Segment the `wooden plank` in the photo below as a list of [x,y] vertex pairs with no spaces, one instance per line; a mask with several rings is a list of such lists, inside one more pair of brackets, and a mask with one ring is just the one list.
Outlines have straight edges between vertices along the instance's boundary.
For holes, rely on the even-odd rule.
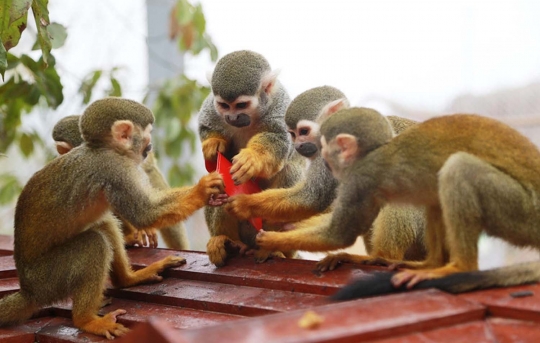
[[187,264],[167,271],[165,275],[177,278],[224,283],[245,286],[260,287],[279,290],[327,295],[333,294],[340,288],[355,278],[366,276],[368,272],[372,272],[376,270],[385,270],[381,267],[367,266],[359,266],[351,264],[344,264],[335,270],[330,272],[322,273],[316,270],[316,261],[292,259],[272,259],[262,263],[255,263],[253,257],[248,256],[229,258],[226,266],[218,268],[210,263],[207,255],[203,252],[185,251],[178,251],[163,249],[133,248],[128,250],[131,263],[138,268],[146,266],[171,254],[177,254],[187,259]]
[[0,235],[0,256],[4,256],[13,255],[14,241],[14,240],[13,236],[9,235]]
[[486,321],[489,323],[498,343],[532,342],[540,342],[540,327],[536,321],[524,321],[512,319],[500,318],[490,318]]
[[108,294],[116,298],[120,298],[147,302],[185,307],[202,310],[227,313],[244,316],[253,316],[299,309],[323,304],[327,302],[327,297],[319,295],[243,286],[179,279],[168,277],[158,284],[141,285],[123,289],[108,289]]
[[[162,318],[169,324],[174,327],[179,329],[194,328],[200,328],[225,322],[245,318],[237,315],[216,312],[197,310],[186,308],[135,301],[113,298],[111,304],[106,306],[101,309],[99,314],[102,315],[117,309],[125,309],[127,313],[118,317],[118,321],[126,326],[130,327],[137,323],[141,323],[146,321],[152,317],[158,317]],[[71,318],[71,311],[72,307],[71,302],[65,302],[63,303],[54,305],[49,311],[50,314],[67,318]]]
[[18,278],[14,277],[15,278],[10,278],[0,279],[0,298],[17,291],[20,289]]
[[27,321],[24,323],[16,326],[6,327],[0,328],[0,342],[5,343],[33,343],[36,341],[35,336],[35,332],[37,332],[42,328],[46,326],[53,318],[40,318]]
[[487,343],[493,343],[498,342],[491,331],[490,326],[483,321],[474,321],[468,323],[453,325],[426,331],[421,331],[385,339],[369,341],[364,343],[423,343],[427,342],[448,343],[462,342]]
[[15,265],[15,262],[12,255],[7,255],[9,256],[0,256],[0,279],[17,277],[17,273]]
[[[464,299],[483,304],[488,308],[490,314],[495,316],[502,317],[525,320],[531,320],[540,322],[540,284],[527,285],[512,287],[491,289],[487,290],[465,293],[458,296]],[[517,292],[531,292],[532,296],[518,297],[512,297]]]
[[[178,332],[178,342],[327,342],[347,342],[388,337],[445,326],[480,320],[485,316],[485,307],[436,290],[427,290],[332,304],[311,308],[318,314],[323,317],[323,321],[317,329],[306,329],[298,327],[298,321],[306,311],[302,310],[238,320],[201,329],[189,329]],[[136,338],[130,334],[125,337],[126,342]],[[133,335],[137,334],[135,329]]]

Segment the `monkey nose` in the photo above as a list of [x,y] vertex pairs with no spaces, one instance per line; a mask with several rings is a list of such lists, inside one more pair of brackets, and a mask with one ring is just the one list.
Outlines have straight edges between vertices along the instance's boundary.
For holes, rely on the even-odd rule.
[[305,157],[312,157],[316,152],[317,154],[318,149],[316,145],[312,143],[302,143],[295,146],[295,148],[299,154]]
[[251,122],[250,118],[247,114],[241,113],[240,114],[232,115],[226,115],[225,118],[226,122],[231,125],[237,127],[242,127],[249,126]]

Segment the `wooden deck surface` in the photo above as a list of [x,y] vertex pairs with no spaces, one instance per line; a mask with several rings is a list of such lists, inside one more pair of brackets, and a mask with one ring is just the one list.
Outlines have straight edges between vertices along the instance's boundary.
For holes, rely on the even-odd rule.
[[[109,289],[108,294],[113,297],[112,304],[103,308],[101,312],[106,313],[119,308],[127,310],[118,320],[133,330],[116,342],[309,342],[377,342],[381,343],[414,342],[540,342],[540,284],[451,295],[437,290],[426,290],[338,303],[330,303],[326,297],[351,280],[378,269],[377,267],[362,267],[346,264],[332,272],[320,273],[315,270],[315,261],[277,259],[257,265],[251,257],[233,258],[224,268],[215,268],[204,253],[163,249],[135,248],[127,250],[134,267],[142,267],[171,254],[179,254],[187,259],[187,264],[166,272],[162,283],[137,286],[125,289]],[[71,319],[71,304],[67,301],[41,311],[36,317],[21,325],[0,329],[0,342],[105,342],[105,338],[81,332],[73,326]],[[12,238],[0,235],[0,297],[18,290],[19,286],[12,256]],[[318,327],[310,329],[299,327],[298,322],[309,309],[323,318]],[[529,291],[529,296],[515,297],[517,291]]]

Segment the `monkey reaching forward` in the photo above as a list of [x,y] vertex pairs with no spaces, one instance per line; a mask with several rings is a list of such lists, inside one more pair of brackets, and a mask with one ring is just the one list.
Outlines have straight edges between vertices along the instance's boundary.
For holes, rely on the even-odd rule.
[[[326,166],[320,154],[320,124],[339,110],[349,107],[346,97],[340,90],[330,86],[322,86],[307,90],[296,97],[287,108],[285,119],[295,147],[298,153],[310,160],[305,179],[290,188],[269,189],[259,193],[247,195],[243,194],[232,196],[224,207],[232,214],[241,219],[260,217],[269,221],[287,220],[294,223],[292,227],[299,228],[315,225],[328,225],[331,218],[331,205],[336,197],[338,182]],[[395,205],[384,207],[373,226],[373,230],[368,230],[363,236],[369,256],[359,256],[346,253],[331,254],[318,263],[319,270],[323,271],[335,268],[339,262],[377,262],[378,258],[418,260],[425,257],[423,234],[425,223],[424,212],[410,206]],[[284,235],[279,233],[271,243],[273,248],[280,250],[295,249],[299,250],[320,251],[328,250],[320,247],[312,248],[299,236],[298,240],[288,239],[289,232]],[[412,120],[393,116],[388,118],[396,135],[415,124]]]
[[[58,153],[62,155],[70,151],[84,142],[80,133],[79,124],[80,115],[71,115],[63,118],[54,126],[52,134]],[[151,247],[157,247],[157,230],[150,228],[146,230],[139,230],[134,227],[128,222],[124,220],[121,226],[124,236],[125,244],[129,246],[137,244],[140,246],[147,245]],[[185,228],[182,222],[170,226],[159,229],[167,247],[178,250],[185,250],[189,248],[189,244]],[[164,190],[170,188],[158,167],[152,150],[144,160],[142,166],[149,180],[152,187],[158,190]]]
[[[304,162],[302,157],[296,154],[287,131],[283,117],[290,100],[286,91],[277,79],[277,74],[270,69],[270,65],[263,56],[255,52],[243,50],[227,54],[218,61],[211,79],[212,92],[204,102],[199,114],[199,133],[205,160],[216,161],[218,151],[232,160],[231,175],[236,184],[241,184],[255,177],[261,189],[291,187],[302,177]],[[211,236],[207,246],[207,251],[210,261],[217,266],[223,266],[228,255],[227,250],[231,247],[240,248],[241,252],[248,248],[256,248],[254,242],[257,231],[246,221],[240,221],[219,207],[205,207],[205,215]],[[254,251],[255,257],[259,263],[271,256],[294,256],[294,251],[272,251],[259,249]],[[267,230],[272,229],[265,225]]]
[[322,154],[336,177],[341,180],[337,204],[329,227],[330,235],[317,231],[316,226],[302,233],[316,244],[333,236],[333,246],[340,247],[353,241],[357,234],[369,229],[381,205],[385,203],[407,203],[427,207],[427,227],[426,231],[427,259],[422,262],[403,262],[405,266],[411,268],[394,274],[382,273],[373,278],[365,278],[337,294],[334,299],[347,299],[418,287],[437,287],[450,292],[461,292],[474,289],[497,286],[507,286],[540,280],[540,262],[535,262],[486,271],[478,272],[478,240],[482,231],[516,245],[540,248],[540,155],[539,150],[525,137],[513,129],[495,120],[475,115],[456,114],[430,119],[411,128],[394,138],[385,119],[376,111],[364,108],[354,108],[338,112],[321,126]]
[[22,322],[40,308],[71,296],[73,301],[73,321],[76,327],[88,332],[112,338],[124,334],[128,329],[116,322],[116,317],[126,312],[119,309],[100,317],[96,315],[102,302],[105,283],[110,271],[112,284],[117,287],[126,287],[145,282],[159,282],[162,278],[157,274],[167,268],[186,263],[182,257],[170,256],[135,272],[131,270],[124,247],[122,235],[112,211],[139,228],[168,226],[182,220],[206,204],[212,194],[222,193],[223,185],[220,175],[213,173],[203,177],[196,186],[154,192],[146,187],[140,166],[151,148],[151,131],[154,118],[152,112],[144,106],[133,101],[116,98],[108,98],[91,103],[80,119],[80,129],[85,142],[70,152],[55,159],[31,177],[19,197],[15,210],[14,255],[21,290],[0,300],[0,325]]

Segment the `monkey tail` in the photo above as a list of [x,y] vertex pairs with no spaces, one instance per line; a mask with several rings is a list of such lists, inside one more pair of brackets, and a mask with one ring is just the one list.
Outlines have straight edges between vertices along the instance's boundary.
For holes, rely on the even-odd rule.
[[[467,272],[457,273],[444,277],[420,282],[411,289],[417,290],[421,289],[436,288],[446,292],[456,294],[476,290],[498,287],[505,287],[531,283],[540,281],[540,262],[530,262],[499,268],[482,271]],[[336,301],[349,300],[393,293],[409,291],[404,285],[396,289],[391,283],[391,279],[394,273],[388,272],[376,272],[367,277],[364,277],[349,284],[344,287],[330,298]]]
[[27,297],[23,293],[19,291],[0,299],[0,326],[12,325],[21,323],[30,318],[39,308],[36,303],[31,300]]

